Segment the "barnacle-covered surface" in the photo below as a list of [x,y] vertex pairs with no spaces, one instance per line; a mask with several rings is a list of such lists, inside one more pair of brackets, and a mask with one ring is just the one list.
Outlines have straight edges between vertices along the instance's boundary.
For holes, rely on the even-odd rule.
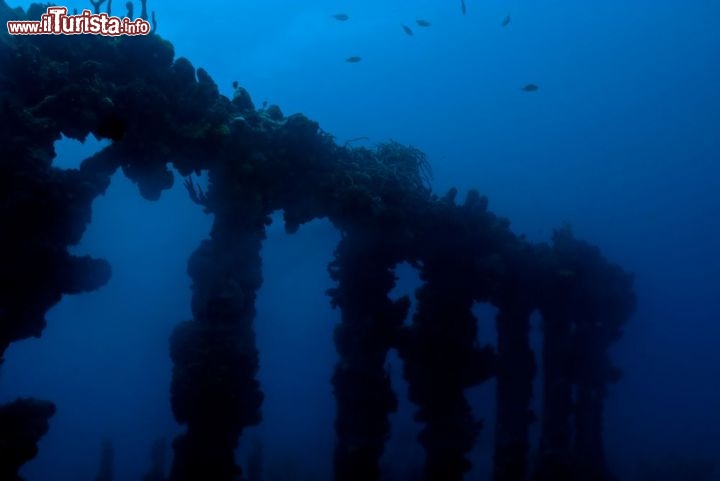
[[[425,480],[459,481],[470,466],[467,456],[483,423],[473,418],[463,390],[496,376],[499,411],[495,431],[495,480],[520,481],[529,473],[528,426],[539,416],[542,420],[542,438],[535,480],[604,480],[610,477],[602,455],[602,404],[606,385],[619,377],[606,353],[634,308],[632,278],[566,229],[558,230],[551,245],[535,245],[512,233],[509,221],[488,211],[488,199],[474,190],[459,204],[454,189],[441,197],[432,193],[430,164],[420,150],[391,141],[370,149],[340,145],[315,122],[300,114],[285,116],[277,105],[256,110],[247,92],[237,85],[233,98],[224,97],[206,71],[175,55],[171,44],[157,35],[107,38],[92,36],[0,36],[0,223],[0,354],[14,341],[42,334],[45,313],[65,295],[95,290],[107,282],[111,271],[107,261],[70,255],[67,248],[78,243],[91,219],[91,201],[107,189],[112,174],[120,168],[147,200],[155,200],[174,183],[174,171],[183,177],[206,171],[210,182],[205,192],[186,179],[189,196],[214,218],[211,234],[190,257],[187,270],[193,282],[192,319],[180,324],[169,340],[174,365],[171,404],[177,420],[189,427],[173,444],[175,453],[170,480],[231,480],[242,474],[232,454],[244,429],[260,422],[263,394],[256,379],[259,355],[254,338],[255,296],[262,283],[261,247],[272,212],[282,209],[288,233],[315,218],[328,218],[344,235],[329,270],[337,286],[328,293],[343,315],[334,337],[340,357],[332,382],[338,403],[335,477],[340,481],[378,479],[378,465],[389,431],[388,415],[397,407],[383,360],[390,348],[398,349],[422,429],[419,440],[427,452]],[[545,402],[542,413],[532,413],[529,407],[536,362],[528,343],[529,315],[535,310],[542,312],[544,325]],[[53,168],[54,144],[62,135],[82,141],[90,135],[112,142],[71,170]],[[423,284],[417,293],[417,309],[410,325],[403,326],[410,299],[390,300],[395,266],[403,261],[418,267]],[[498,350],[475,344],[474,302],[490,302],[498,307]],[[42,7],[14,11],[0,0],[0,20],[39,17]]]

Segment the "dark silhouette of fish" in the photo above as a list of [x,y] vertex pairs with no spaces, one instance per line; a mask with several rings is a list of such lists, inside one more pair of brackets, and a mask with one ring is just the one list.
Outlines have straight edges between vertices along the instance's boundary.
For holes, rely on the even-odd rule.
[[461,11],[464,16],[467,12],[466,3],[465,5],[465,0],[461,0]]
[[422,19],[417,19],[416,22],[418,26],[423,27],[429,27],[431,23],[426,20]]
[[347,14],[341,13],[337,13],[339,14],[332,15],[332,19],[333,18],[339,21],[346,21],[350,18],[349,17]]
[[530,83],[520,88],[524,91],[527,92],[534,92],[538,90],[539,90],[539,86],[535,84]]
[[509,24],[511,20],[511,16],[508,14],[503,20],[501,24],[501,26],[505,27]]
[[404,32],[409,36],[413,36],[413,32],[411,28],[403,24],[401,26]]
[[361,61],[362,59],[362,57],[358,56],[351,56],[347,58],[346,57],[346,62],[351,63],[357,63]]

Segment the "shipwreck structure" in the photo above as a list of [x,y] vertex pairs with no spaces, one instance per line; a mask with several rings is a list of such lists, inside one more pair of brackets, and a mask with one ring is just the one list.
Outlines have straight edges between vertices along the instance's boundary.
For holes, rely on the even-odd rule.
[[[342,313],[334,338],[340,358],[331,381],[337,404],[334,474],[336,481],[374,481],[380,476],[379,460],[390,431],[389,415],[398,407],[384,363],[389,349],[398,350],[421,432],[418,440],[426,450],[424,481],[459,481],[471,466],[467,456],[482,425],[472,414],[464,389],[497,378],[494,481],[605,481],[611,477],[603,455],[602,414],[607,385],[620,375],[607,356],[608,348],[619,336],[635,305],[632,275],[606,260],[597,248],[575,238],[568,228],[557,229],[550,244],[534,244],[510,231],[509,221],[488,211],[488,199],[473,190],[460,202],[453,190],[439,197],[430,190],[428,164],[422,151],[392,142],[370,149],[339,145],[317,123],[301,115],[285,116],[277,106],[258,109],[239,85],[232,99],[222,95],[206,71],[175,55],[172,44],[155,34],[137,37],[63,36],[11,36],[3,32],[0,36],[0,340],[0,358],[10,343],[42,334],[46,313],[65,296],[100,289],[111,277],[111,266],[103,259],[70,255],[67,248],[79,242],[91,218],[91,202],[106,189],[118,168],[139,187],[140,195],[152,202],[174,184],[173,170],[182,177],[206,171],[210,185],[204,193],[189,179],[185,184],[194,201],[214,217],[212,231],[188,260],[193,318],[179,324],[170,338],[170,354],[174,363],[171,402],[175,418],[188,429],[173,442],[174,455],[168,481],[232,481],[242,474],[233,454],[244,428],[261,423],[262,391],[256,377],[260,357],[254,338],[255,297],[263,281],[261,247],[272,212],[283,210],[286,230],[293,233],[311,219],[326,218],[343,234],[328,272],[336,283],[328,297]],[[19,480],[18,468],[34,456],[55,409],[50,401],[20,399],[0,407],[0,479]],[[112,142],[71,170],[54,168],[54,143],[63,136],[82,141],[90,135]],[[416,314],[407,321],[410,299],[391,300],[396,266],[405,261],[418,269],[423,285],[416,291]],[[497,306],[497,349],[478,345],[473,305],[479,301]],[[39,19],[46,6],[12,9],[0,0],[0,19]],[[529,343],[529,318],[534,311],[542,314],[543,352],[533,353]],[[542,412],[531,412],[532,380],[542,374]],[[539,450],[530,458],[528,428],[533,421],[542,423]],[[543,373],[536,372],[536,359],[542,356]]]

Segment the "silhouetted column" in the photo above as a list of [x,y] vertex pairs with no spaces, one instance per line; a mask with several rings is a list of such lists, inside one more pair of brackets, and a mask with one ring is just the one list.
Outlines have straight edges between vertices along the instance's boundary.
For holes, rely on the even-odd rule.
[[541,308],[543,337],[543,394],[541,428],[538,456],[537,468],[533,478],[536,481],[572,481],[571,460],[573,398],[572,381],[570,377],[569,365],[571,361],[570,350],[572,344],[571,323],[563,311],[552,306]]
[[544,340],[545,402],[538,468],[535,479],[539,481],[573,481],[577,480],[602,481],[613,479],[605,463],[603,440],[603,405],[607,384],[619,380],[620,371],[612,366],[608,354],[609,346],[621,337],[621,329],[634,310],[636,301],[633,289],[633,275],[625,272],[618,266],[607,261],[596,247],[575,239],[570,229],[567,227],[554,231],[552,249],[541,311],[543,316]]
[[397,261],[396,255],[382,234],[369,231],[345,235],[336,250],[336,257],[330,267],[331,277],[338,282],[337,288],[330,290],[333,305],[342,309],[342,319],[335,331],[335,342],[340,358],[332,378],[337,405],[335,428],[337,435],[337,443],[334,458],[334,476],[337,481],[371,481],[379,478],[379,461],[390,433],[389,414],[397,410],[397,402],[386,367],[386,356],[399,327],[407,315],[409,300],[404,298],[394,302],[388,296],[396,281],[393,269]]
[[166,457],[166,442],[164,438],[160,438],[153,443],[150,454],[150,465],[148,470],[141,480],[143,481],[165,481],[166,479],[165,473]]
[[474,302],[472,293],[460,272],[449,265],[444,273],[439,265],[426,263],[421,276],[427,281],[417,292],[418,306],[412,325],[406,332],[400,344],[400,353],[404,362],[404,377],[408,381],[411,401],[420,407],[414,419],[424,424],[418,439],[427,452],[424,476],[425,481],[459,481],[472,466],[466,455],[472,448],[482,423],[475,420],[464,393],[465,389],[486,379],[490,374],[492,352],[476,350],[476,320],[471,311]]
[[22,465],[35,457],[38,452],[38,441],[47,433],[49,426],[49,420],[55,413],[55,405],[48,401],[37,400],[30,398],[23,398],[0,406],[0,478],[4,481],[24,481],[17,473]]
[[97,474],[94,481],[114,481],[114,462],[115,458],[114,451],[114,447],[111,439],[107,438],[102,440],[100,462]]
[[576,430],[574,444],[574,453],[577,460],[578,473],[584,481],[603,481],[610,479],[606,464],[603,437],[603,403],[604,393],[599,389],[581,382],[577,389],[576,412]]
[[529,324],[532,307],[519,293],[508,292],[503,294],[503,301],[496,318],[498,341],[497,355],[496,424],[493,480],[498,481],[525,481],[527,477],[529,447],[528,430],[535,418],[530,404],[532,397],[533,380],[536,370],[535,359],[529,343]]
[[171,398],[173,411],[178,421],[188,425],[188,430],[173,441],[175,455],[170,476],[171,481],[234,481],[242,472],[234,458],[234,452],[243,429],[261,422],[260,407],[263,395],[255,378],[259,364],[253,325],[256,293],[262,283],[260,250],[264,234],[264,217],[254,217],[240,210],[233,215],[217,214],[210,240],[204,241],[191,257],[188,268],[193,284],[192,310],[195,318],[178,326],[171,337],[171,354],[174,364]]
[[425,481],[459,481],[472,466],[467,457],[483,424],[475,419],[464,393],[466,388],[479,384],[491,375],[493,350],[477,348],[476,320],[472,312],[474,297],[471,269],[468,263],[458,259],[456,263],[440,255],[437,259],[424,261],[420,277],[426,282],[417,292],[418,306],[411,326],[405,330],[399,344],[399,351],[404,363],[404,376],[408,383],[410,400],[419,407],[415,420],[424,424],[418,438],[427,453],[424,474]]
[[578,476],[587,481],[605,481],[613,478],[606,464],[603,436],[603,421],[604,401],[607,394],[607,384],[616,382],[620,376],[620,371],[612,366],[608,354],[608,350],[612,342],[619,336],[614,332],[617,326],[613,320],[613,316],[603,316],[603,306],[595,306],[588,301],[583,317],[574,334],[574,345],[577,352],[574,357],[576,385],[575,414],[575,432],[573,449],[577,464]]
[[423,480],[428,481],[460,481],[472,465],[467,455],[473,447],[483,423],[475,419],[464,391],[483,382],[494,374],[495,353],[491,346],[480,347],[477,338],[477,321],[472,311],[475,302],[488,297],[491,287],[490,277],[484,275],[490,271],[486,256],[495,253],[497,239],[503,241],[506,225],[487,212],[487,200],[472,189],[461,207],[455,204],[456,189],[452,189],[422,215],[420,234],[413,239],[412,252],[416,252],[421,280],[425,283],[416,291],[417,307],[411,325],[404,328],[398,342],[398,350],[403,362],[403,374],[409,386],[409,399],[419,408],[414,419],[424,425],[418,437],[426,452]]

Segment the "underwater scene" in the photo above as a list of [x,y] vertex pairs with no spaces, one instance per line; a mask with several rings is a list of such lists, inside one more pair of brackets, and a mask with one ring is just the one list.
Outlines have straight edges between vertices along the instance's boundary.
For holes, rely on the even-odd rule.
[[715,0],[572,1],[568,0],[206,0],[78,0],[58,4],[0,1],[0,481],[720,481],[720,3]]

